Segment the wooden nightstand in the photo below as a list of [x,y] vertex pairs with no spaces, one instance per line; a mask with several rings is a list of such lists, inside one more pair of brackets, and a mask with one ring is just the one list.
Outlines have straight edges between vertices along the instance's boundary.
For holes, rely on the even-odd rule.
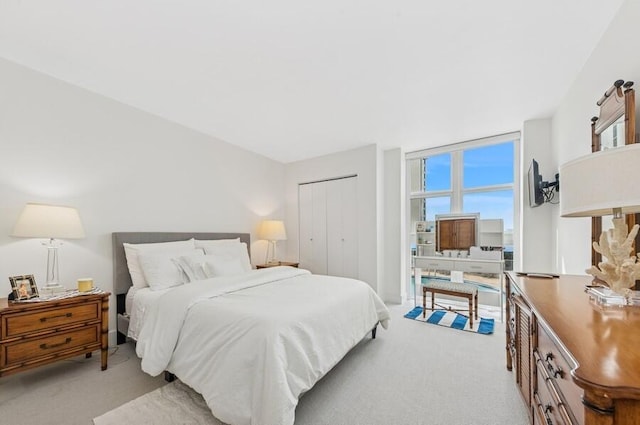
[[108,325],[109,293],[84,295],[53,301],[22,303],[9,302],[6,298],[0,300],[0,377],[58,361],[67,358],[85,354],[88,358],[94,350],[101,350],[101,369],[106,371],[108,348]]
[[265,264],[257,264],[255,269],[270,268],[268,267],[285,266],[295,267],[297,268],[299,264],[298,262],[287,262],[283,261],[281,262]]

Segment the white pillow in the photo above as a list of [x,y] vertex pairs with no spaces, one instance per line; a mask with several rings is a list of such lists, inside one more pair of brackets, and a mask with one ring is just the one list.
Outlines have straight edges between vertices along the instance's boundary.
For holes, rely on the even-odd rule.
[[166,252],[170,252],[177,255],[188,250],[195,250],[195,243],[193,238],[189,240],[170,242],[138,244],[123,243],[127,264],[134,288],[143,288],[148,286],[142,270],[139,263],[138,258],[139,253],[144,252],[153,252],[157,253]]
[[224,254],[220,255],[207,255],[203,267],[205,273],[208,278],[220,276],[225,276],[242,274],[246,272],[245,268],[244,268],[240,258],[236,255],[230,254]]
[[203,265],[205,258],[204,252],[199,248],[196,253],[175,258],[171,260],[180,268],[187,278],[184,283],[199,280],[208,278],[204,272]]
[[138,254],[138,260],[146,281],[150,288],[155,291],[169,288],[174,286],[183,285],[186,281],[182,270],[171,260],[181,253],[183,256],[198,255],[198,251],[204,257],[203,251],[199,250],[190,249],[187,251],[182,251],[178,253],[168,252],[143,252]]
[[138,254],[138,260],[147,284],[151,290],[159,290],[183,284],[183,272],[170,260],[175,254],[159,253],[143,253]]
[[233,239],[204,240],[195,240],[195,244],[196,248],[200,248],[205,249],[208,247],[213,247],[213,248],[225,245],[231,245],[240,243],[240,237]]
[[210,255],[217,256],[222,256],[228,258],[237,258],[242,266],[243,271],[250,271],[252,268],[248,253],[247,244],[243,242],[233,244],[231,243],[214,245],[216,244],[209,245],[204,247],[205,253],[208,257]]

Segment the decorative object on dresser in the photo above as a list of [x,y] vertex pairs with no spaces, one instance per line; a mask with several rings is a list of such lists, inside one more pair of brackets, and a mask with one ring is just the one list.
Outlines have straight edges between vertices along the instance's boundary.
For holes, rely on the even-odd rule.
[[640,417],[640,359],[637,355],[637,347],[640,343],[640,309],[603,308],[593,303],[584,289],[592,280],[585,276],[560,275],[556,278],[541,278],[517,275],[509,271],[506,284],[507,296],[506,362],[507,370],[512,370],[518,387],[534,424],[546,423],[598,425],[626,425],[637,424]]
[[566,163],[561,168],[564,189],[561,201],[561,214],[565,217],[599,217],[612,214],[614,228],[602,232],[598,242],[593,242],[593,249],[607,258],[585,271],[605,282],[613,291],[624,296],[628,295],[636,280],[640,278],[640,265],[637,261],[637,256],[632,254],[634,241],[640,227],[636,223],[628,234],[627,225],[623,214],[627,214],[640,212],[640,189],[637,182],[630,177],[640,162],[640,144],[633,144],[593,153]]
[[25,300],[33,298],[40,296],[39,295],[35,279],[33,275],[23,275],[21,276],[13,276],[9,277],[12,289],[13,300]]
[[107,370],[109,293],[102,293],[77,296],[50,301],[28,302],[13,302],[0,298],[0,377],[83,354],[90,358],[92,351],[101,350],[101,370]]
[[77,279],[77,287],[79,292],[87,292],[92,290],[93,288],[93,279],[91,278],[79,278],[81,279]]
[[280,261],[273,263],[261,264],[257,264],[256,267],[258,269],[268,268],[270,267],[283,266],[298,267],[299,263],[295,262],[291,262]]
[[[278,263],[276,256],[276,245],[277,241],[286,240],[287,237],[283,221],[278,220],[264,220],[261,224],[259,234],[259,238],[269,242],[266,252],[265,261],[266,264],[273,264]],[[268,256],[271,251],[271,257]]]
[[46,284],[40,289],[44,291],[60,291],[64,289],[60,282],[58,260],[58,249],[61,243],[58,239],[78,239],[86,237],[77,209],[70,207],[31,203],[27,203],[17,221],[11,236],[34,238],[47,238],[43,245],[47,247],[48,254],[47,259]]

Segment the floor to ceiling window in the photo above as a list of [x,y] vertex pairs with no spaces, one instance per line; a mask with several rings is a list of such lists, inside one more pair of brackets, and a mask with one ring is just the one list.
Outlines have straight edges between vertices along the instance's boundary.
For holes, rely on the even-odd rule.
[[[493,137],[447,146],[407,154],[407,179],[409,211],[408,225],[411,254],[423,256],[444,255],[438,251],[430,232],[434,229],[435,216],[446,214],[479,214],[479,222],[488,228],[490,224],[502,222],[502,237],[498,239],[500,246],[480,246],[481,249],[500,249],[505,261],[505,268],[509,270],[513,268],[514,249],[514,231],[519,231],[516,227],[516,188],[517,153],[519,141],[519,132]],[[413,282],[409,281],[407,291],[410,297],[414,294]],[[479,281],[486,281],[486,276],[470,276]],[[420,229],[425,228],[426,232],[416,232],[416,228]],[[498,242],[483,242],[492,245]]]

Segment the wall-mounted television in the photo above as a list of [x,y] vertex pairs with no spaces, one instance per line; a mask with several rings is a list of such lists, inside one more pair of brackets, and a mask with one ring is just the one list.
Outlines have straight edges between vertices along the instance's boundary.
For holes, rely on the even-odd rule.
[[536,207],[544,203],[544,197],[542,176],[540,175],[537,161],[533,159],[528,172],[529,203],[531,207]]

